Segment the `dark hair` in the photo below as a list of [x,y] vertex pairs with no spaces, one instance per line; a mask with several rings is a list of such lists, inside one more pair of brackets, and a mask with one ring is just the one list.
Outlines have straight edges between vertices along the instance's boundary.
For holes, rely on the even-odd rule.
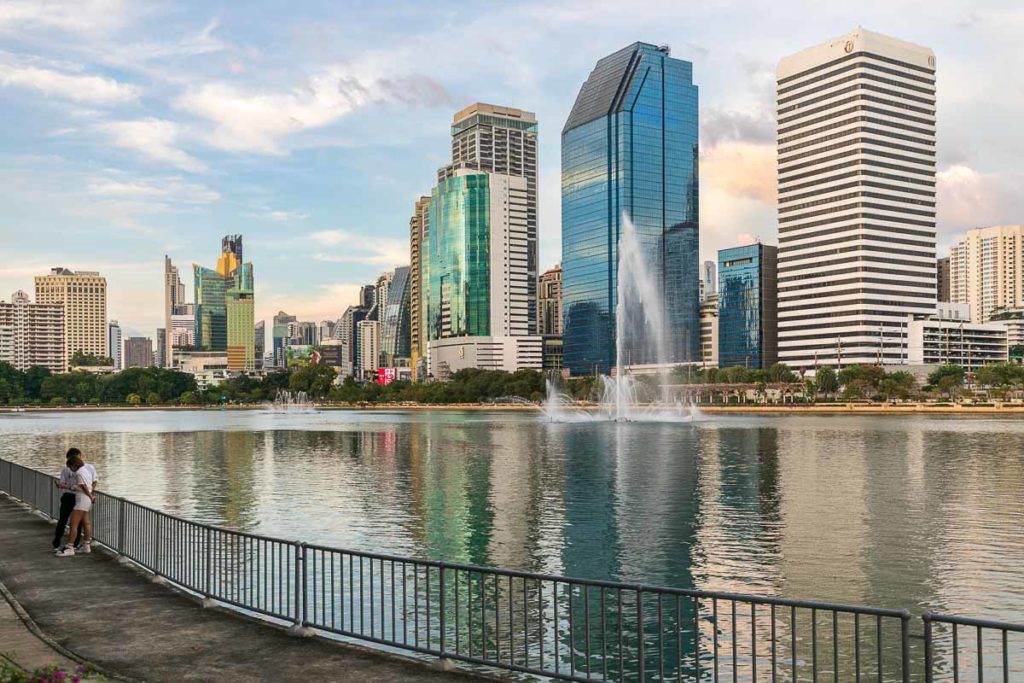
[[68,459],[67,463],[68,467],[74,471],[76,471],[84,465],[84,461],[78,454]]
[[73,457],[81,457],[81,451],[77,448],[73,447],[69,448],[66,454],[66,459],[70,461]]

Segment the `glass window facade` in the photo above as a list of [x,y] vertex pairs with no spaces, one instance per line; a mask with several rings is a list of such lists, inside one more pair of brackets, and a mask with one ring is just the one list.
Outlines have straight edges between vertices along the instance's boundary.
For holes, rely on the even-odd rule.
[[[699,300],[698,91],[692,80],[692,65],[651,44],[637,43],[599,61],[578,96],[562,134],[562,209],[564,364],[573,375],[607,372],[615,365],[615,319],[618,239],[623,213],[631,217],[649,264],[659,275],[664,295],[667,349],[670,363],[699,360]],[[651,362],[655,359],[631,358],[631,362]]]
[[390,367],[396,365],[396,359],[405,359],[406,363],[411,354],[410,337],[410,267],[397,267],[395,271],[389,288],[383,319],[381,338],[381,362],[383,367]]
[[195,304],[195,342],[197,350],[208,351],[227,351],[227,323],[226,294],[230,281],[215,270],[195,265],[194,270]]
[[490,334],[490,179],[487,172],[457,176],[440,181],[433,191],[429,208],[430,232],[423,237],[424,278],[427,283],[426,300],[426,337],[428,341],[455,336],[486,336]]
[[749,368],[767,368],[777,362],[777,296],[776,275],[777,247],[759,244],[719,250],[718,263],[719,297],[718,338],[719,363],[721,367],[741,366]]

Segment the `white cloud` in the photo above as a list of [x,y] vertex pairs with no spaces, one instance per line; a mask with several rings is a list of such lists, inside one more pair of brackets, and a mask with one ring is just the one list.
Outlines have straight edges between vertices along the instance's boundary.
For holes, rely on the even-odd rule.
[[307,219],[309,214],[303,212],[295,211],[273,210],[264,206],[259,211],[246,214],[252,217],[264,219],[280,223],[284,223],[301,221]]
[[314,255],[315,260],[333,263],[362,263],[391,268],[409,263],[409,245],[407,240],[384,238],[370,239],[341,230],[329,230],[313,233],[309,236],[312,241],[324,247],[342,247],[346,249],[329,252],[321,252]]
[[0,63],[0,86],[27,88],[47,95],[95,105],[123,103],[137,99],[141,90],[133,85],[121,83],[114,79],[102,76],[63,72],[49,68],[25,64]]
[[175,122],[154,118],[148,118],[139,120],[111,122],[100,124],[98,128],[109,134],[114,144],[119,147],[133,150],[152,160],[168,163],[185,171],[202,172],[207,170],[206,165],[180,148],[176,143],[181,131],[181,126]]
[[148,201],[157,201],[162,208],[177,203],[195,205],[214,203],[220,199],[219,193],[201,184],[188,182],[179,177],[145,178],[122,179],[120,175],[92,180],[87,186],[90,194],[100,197],[125,200]]
[[301,296],[281,293],[281,288],[266,280],[262,280],[257,273],[256,282],[257,289],[255,296],[257,311],[257,320],[270,320],[279,311],[283,310],[303,320],[319,321],[324,320],[337,320],[346,308],[357,303],[360,284],[342,283],[324,284],[316,286],[310,291],[304,291]]
[[73,33],[99,31],[118,27],[123,24],[125,17],[125,8],[123,0],[4,0],[0,5],[0,30],[21,29],[25,27],[52,28]]

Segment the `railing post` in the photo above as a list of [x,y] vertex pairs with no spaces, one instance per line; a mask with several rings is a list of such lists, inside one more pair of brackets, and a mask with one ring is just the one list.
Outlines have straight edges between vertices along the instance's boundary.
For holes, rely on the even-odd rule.
[[122,497],[117,499],[118,505],[118,518],[117,541],[116,539],[117,546],[116,550],[118,554],[124,555],[125,541],[125,501]]
[[160,569],[160,560],[162,548],[162,533],[161,516],[156,512],[155,527],[155,551],[153,561],[153,571],[156,576],[161,576]]
[[[301,569],[300,573],[302,588],[302,612],[301,627],[306,628],[308,619],[308,578],[306,575],[306,571],[308,564],[308,549],[305,543],[300,543],[301,553]],[[315,572],[315,565],[313,569]]]
[[203,526],[204,536],[204,553],[205,557],[204,566],[204,606],[212,606],[212,570],[213,572],[212,561],[213,554],[212,547],[212,532],[210,526]]
[[910,663],[909,640],[909,629],[911,617],[909,611],[905,609],[901,615],[901,653],[902,683],[909,683],[910,679]]
[[293,603],[294,607],[293,624],[288,631],[290,635],[301,637],[307,637],[312,635],[312,631],[307,627],[308,611],[308,583],[306,575],[306,569],[308,554],[308,549],[305,543],[296,543],[294,555],[294,599]]
[[[637,631],[638,643],[637,647],[638,665],[638,679],[639,683],[645,682],[645,663],[644,640],[643,596],[641,588],[637,588]],[[570,657],[575,656],[570,646]],[[570,590],[570,610],[572,594]]]
[[921,616],[924,628],[924,665],[925,669],[924,676],[925,683],[932,683],[933,679],[932,667],[933,653],[933,644],[932,640],[933,634],[932,616],[930,611],[924,611]]
[[443,658],[447,655],[446,642],[446,567],[443,561],[440,565],[439,591],[440,591],[439,601],[440,621],[440,650]]

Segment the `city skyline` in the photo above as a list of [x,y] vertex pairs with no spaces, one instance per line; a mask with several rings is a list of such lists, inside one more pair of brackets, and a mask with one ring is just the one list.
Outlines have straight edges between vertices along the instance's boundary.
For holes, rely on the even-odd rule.
[[[940,65],[938,147],[938,251],[941,256],[967,227],[1021,222],[1024,199],[1009,199],[1022,177],[1010,164],[1024,134],[1005,123],[1024,95],[998,87],[992,63],[1011,69],[1021,60],[1011,39],[1023,16],[1008,4],[979,11],[955,3],[928,17],[889,4],[803,14],[796,5],[755,21],[737,9],[706,9],[691,17],[680,8],[654,7],[657,18],[621,15],[615,7],[590,15],[584,5],[527,4],[517,10],[543,17],[550,30],[517,44],[500,43],[505,60],[466,60],[465,49],[476,49],[505,30],[502,8],[482,13],[467,30],[470,42],[443,55],[426,48],[440,40],[451,12],[405,8],[409,21],[388,26],[389,15],[370,10],[340,14],[321,5],[289,20],[279,42],[266,35],[267,16],[239,17],[226,8],[143,11],[129,4],[97,8],[88,3],[67,3],[37,15],[31,6],[0,18],[0,31],[10,37],[8,51],[0,55],[0,91],[8,95],[10,131],[0,151],[6,162],[5,262],[0,265],[0,292],[28,288],[32,277],[57,266],[103,272],[110,282],[109,317],[122,321],[126,335],[153,336],[162,325],[160,259],[166,252],[176,263],[189,263],[205,252],[209,239],[230,232],[245,233],[251,259],[261,264],[256,319],[268,320],[281,308],[308,320],[336,319],[355,298],[359,286],[383,270],[408,264],[408,211],[415,198],[428,191],[450,148],[449,123],[452,113],[479,99],[534,111],[542,124],[539,138],[540,272],[560,260],[559,129],[566,118],[576,86],[598,58],[636,39],[669,43],[675,56],[692,61],[701,90],[702,261],[746,238],[775,242],[773,76],[777,59],[860,25],[934,48]],[[359,97],[329,97],[326,88],[347,78],[363,86]],[[346,40],[310,49],[301,39],[336,32]],[[562,55],[565,39],[588,31],[587,49]],[[44,255],[33,241],[16,238],[30,233],[49,245]],[[157,39],[156,26],[179,39]],[[274,107],[296,119],[283,124]]]

